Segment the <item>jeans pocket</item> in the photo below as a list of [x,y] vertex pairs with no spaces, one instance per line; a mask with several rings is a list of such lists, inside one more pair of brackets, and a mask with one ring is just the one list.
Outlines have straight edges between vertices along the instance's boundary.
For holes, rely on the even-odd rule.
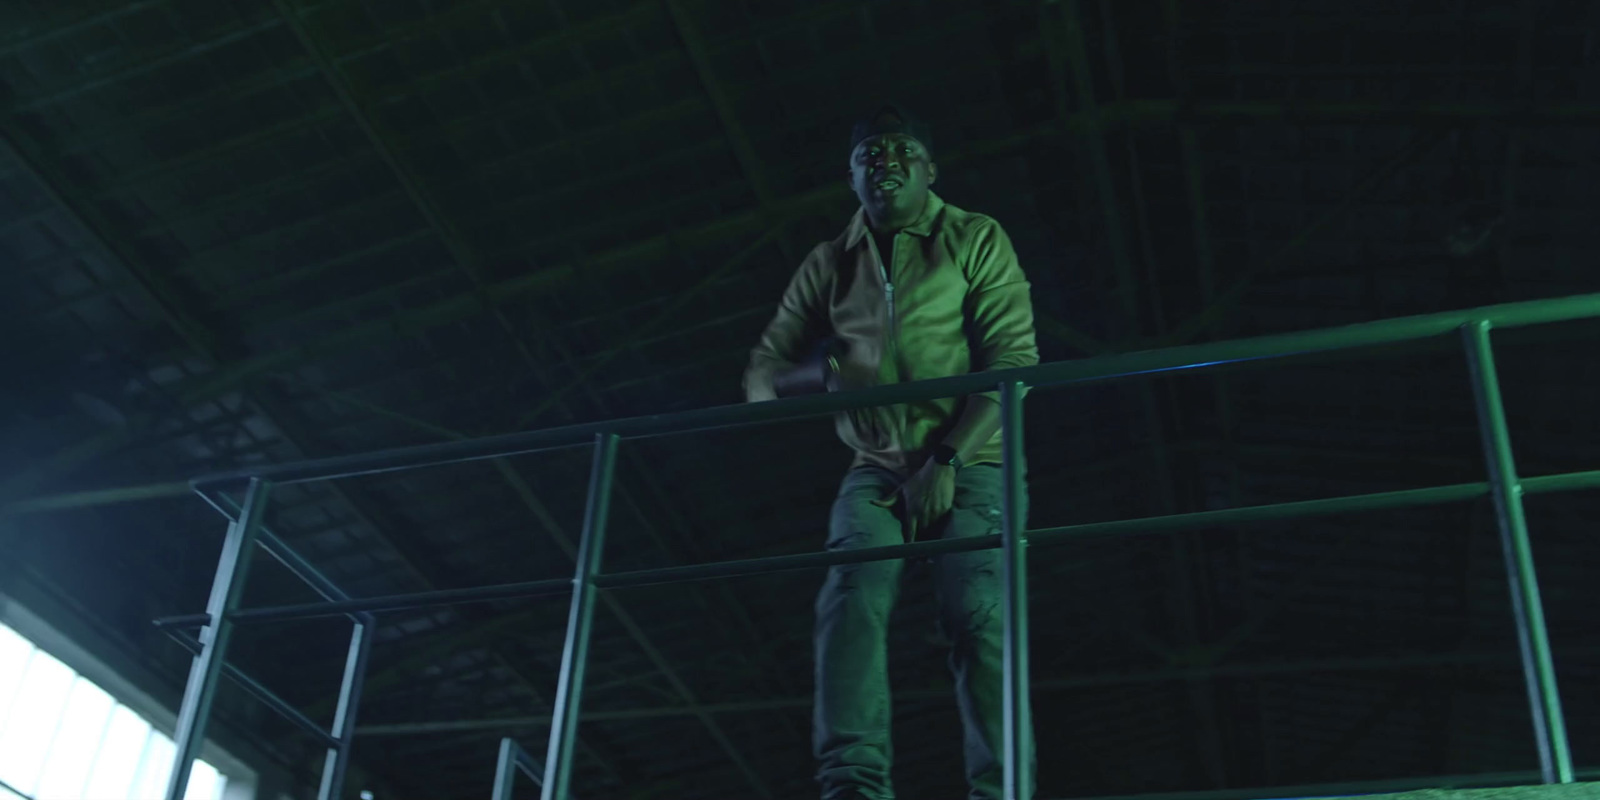
[[[1002,524],[1004,491],[1003,472],[997,465],[980,464],[964,468],[958,476],[952,507],[953,515],[960,518],[958,524],[964,529],[957,535],[980,535],[986,533],[998,533]],[[1022,511],[1025,520],[1028,510],[1028,500],[1025,492]]]

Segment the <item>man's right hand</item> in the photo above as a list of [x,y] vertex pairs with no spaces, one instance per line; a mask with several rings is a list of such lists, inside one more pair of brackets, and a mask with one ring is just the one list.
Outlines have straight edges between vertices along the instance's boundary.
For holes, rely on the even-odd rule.
[[839,358],[837,364],[837,371],[829,391],[845,392],[864,389],[876,386],[878,382],[876,372],[847,359]]
[[794,367],[774,374],[772,380],[773,390],[778,398],[783,398],[829,391],[830,372],[826,358],[813,358]]
[[874,371],[859,365],[846,358],[839,357],[831,358],[823,353],[796,366],[773,375],[773,389],[778,398],[825,392],[840,392],[864,389],[877,385],[877,377]]

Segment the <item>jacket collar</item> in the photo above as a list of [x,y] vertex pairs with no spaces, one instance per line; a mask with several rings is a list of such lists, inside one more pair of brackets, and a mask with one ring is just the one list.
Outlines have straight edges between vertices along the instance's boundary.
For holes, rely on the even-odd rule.
[[[930,191],[924,210],[917,220],[905,228],[904,232],[924,237],[931,235],[935,222],[946,203],[936,194]],[[870,230],[864,207],[856,212],[847,228],[846,249],[855,249]]]

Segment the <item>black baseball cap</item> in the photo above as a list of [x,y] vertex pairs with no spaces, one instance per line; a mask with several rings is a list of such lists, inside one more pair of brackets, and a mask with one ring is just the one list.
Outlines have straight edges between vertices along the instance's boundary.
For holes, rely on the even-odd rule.
[[903,134],[916,139],[931,153],[933,146],[931,128],[928,124],[908,111],[902,106],[892,103],[883,103],[861,118],[853,127],[850,145],[851,153],[862,141],[875,136],[893,133]]

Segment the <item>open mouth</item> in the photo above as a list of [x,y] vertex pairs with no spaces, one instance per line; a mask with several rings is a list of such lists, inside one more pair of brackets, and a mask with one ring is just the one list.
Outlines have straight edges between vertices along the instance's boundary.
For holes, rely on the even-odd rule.
[[895,191],[902,187],[902,182],[897,179],[885,179],[877,182],[875,185],[880,191]]

